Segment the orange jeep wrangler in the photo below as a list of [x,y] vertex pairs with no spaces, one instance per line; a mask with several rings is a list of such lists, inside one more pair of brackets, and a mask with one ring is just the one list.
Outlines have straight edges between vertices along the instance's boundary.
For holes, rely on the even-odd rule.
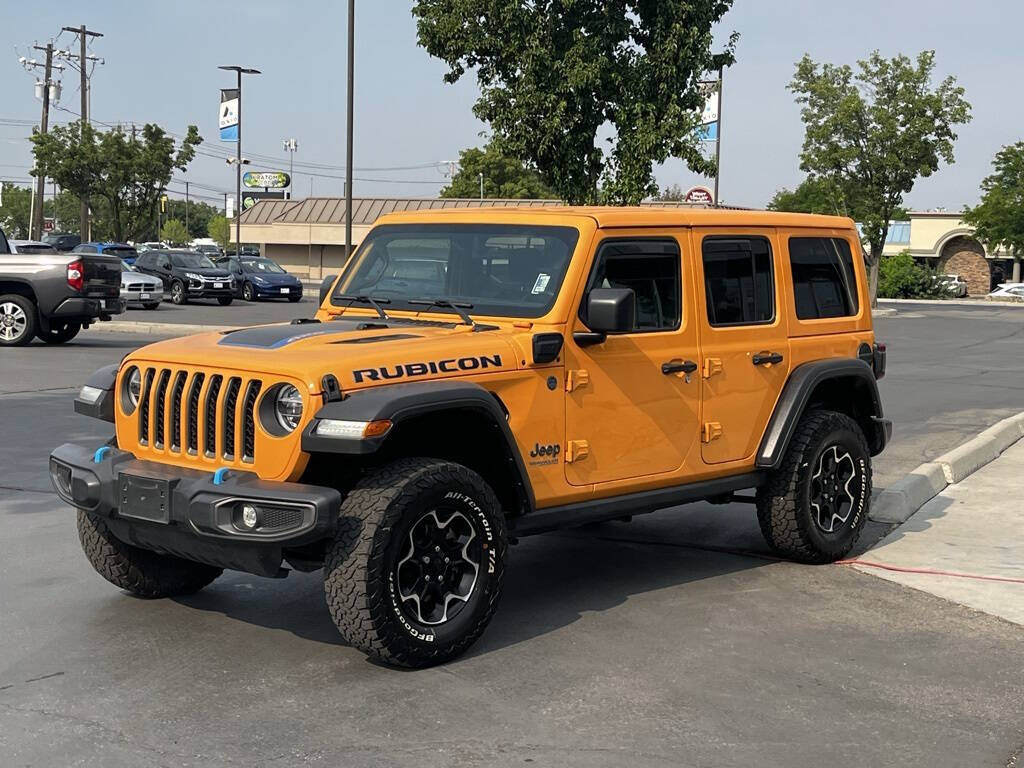
[[871,457],[884,450],[892,427],[883,417],[876,381],[885,371],[885,347],[875,342],[858,234],[850,219],[753,211],[555,207],[427,211],[386,216],[370,231],[339,277],[325,279],[315,318],[157,342],[94,374],[75,401],[75,411],[113,422],[117,437],[93,451],[66,444],[53,451],[48,467],[58,494],[77,511],[81,544],[94,569],[118,587],[141,596],[161,597],[197,591],[229,568],[269,577],[323,568],[328,609],[345,640],[368,654],[395,665],[426,666],[454,658],[479,638],[497,606],[510,542],[529,534],[649,512],[699,500],[730,501],[738,490],[754,488],[760,529],[775,552],[805,563],[825,563],[847,555],[866,521],[871,493]]

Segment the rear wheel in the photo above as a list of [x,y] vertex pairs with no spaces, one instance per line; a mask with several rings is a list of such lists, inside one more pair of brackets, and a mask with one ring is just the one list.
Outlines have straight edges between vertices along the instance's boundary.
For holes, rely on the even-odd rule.
[[61,344],[71,340],[81,331],[82,327],[81,323],[71,322],[63,323],[52,323],[48,332],[38,331],[37,334],[41,340],[49,344]]
[[413,457],[389,464],[368,475],[347,495],[341,510],[337,533],[325,565],[325,591],[332,618],[346,641],[371,656],[397,666],[425,667],[444,662],[461,654],[481,635],[495,611],[500,594],[507,545],[504,518],[494,493],[478,474],[456,463]]
[[770,546],[781,555],[801,562],[824,563],[840,559],[853,548],[865,524],[869,509],[872,481],[871,459],[864,434],[857,422],[845,414],[829,411],[810,411],[802,417],[780,467],[771,473],[767,484],[759,489],[757,496],[758,518],[762,532]]
[[221,575],[222,569],[143,549],[126,544],[115,537],[101,518],[79,509],[77,515],[78,532],[84,553],[95,570],[109,582],[120,588],[142,597],[159,598],[190,594],[202,589]]
[[187,292],[183,283],[177,279],[171,282],[170,290],[171,300],[175,305],[185,305],[188,301]]
[[31,342],[36,333],[37,321],[35,304],[29,299],[18,294],[0,295],[0,345],[7,346],[23,346]]

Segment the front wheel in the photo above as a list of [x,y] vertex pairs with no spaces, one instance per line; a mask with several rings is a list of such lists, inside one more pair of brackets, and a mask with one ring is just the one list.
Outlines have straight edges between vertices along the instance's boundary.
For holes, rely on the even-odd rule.
[[233,301],[233,297],[229,296],[225,297],[218,297],[218,303],[222,306],[226,306],[231,305]]
[[300,296],[302,295],[293,295],[288,297],[288,301],[292,303],[295,303],[300,301],[302,297]]
[[187,292],[184,285],[181,281],[176,280],[171,283],[170,289],[171,301],[176,305],[185,305],[188,301]]
[[762,532],[769,545],[781,555],[801,562],[820,563],[832,562],[846,556],[856,543],[868,516],[872,483],[871,459],[864,434],[857,422],[847,415],[831,411],[810,411],[801,418],[782,462],[757,493],[757,513]]
[[37,336],[46,343],[51,344],[62,344],[74,338],[80,331],[82,327],[80,323],[71,323],[52,323],[48,332],[37,331]]
[[337,533],[325,563],[325,592],[330,613],[341,634],[352,645],[375,658],[397,666],[422,668],[448,661],[465,651],[483,632],[496,608],[500,593],[507,548],[504,517],[494,492],[478,474],[461,465],[422,457],[395,461],[366,476],[347,496],[341,509]]
[[243,284],[241,295],[242,299],[248,302],[251,302],[255,300],[254,289],[251,283],[247,282]]
[[158,309],[160,305],[160,302],[151,302],[143,304],[143,308],[150,311]]
[[159,598],[191,594],[203,588],[220,576],[222,569],[143,549],[124,543],[112,534],[103,519],[82,510],[77,511],[77,523],[81,546],[90,563],[103,578],[118,587],[141,597]]

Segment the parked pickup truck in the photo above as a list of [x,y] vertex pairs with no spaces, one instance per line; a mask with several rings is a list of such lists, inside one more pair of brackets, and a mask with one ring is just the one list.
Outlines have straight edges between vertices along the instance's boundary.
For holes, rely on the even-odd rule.
[[122,313],[123,305],[120,299],[121,263],[116,257],[93,254],[67,253],[13,253],[2,230],[0,230],[0,346],[19,346],[29,344],[35,336],[48,343],[64,343],[75,337],[79,331],[97,320],[110,320],[112,315]]

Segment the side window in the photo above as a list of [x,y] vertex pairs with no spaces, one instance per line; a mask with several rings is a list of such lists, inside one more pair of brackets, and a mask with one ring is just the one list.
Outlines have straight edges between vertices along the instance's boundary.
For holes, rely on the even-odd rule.
[[767,238],[756,236],[713,236],[703,239],[702,250],[708,320],[710,325],[716,327],[771,323],[775,317],[773,272],[771,247]]
[[855,316],[859,310],[859,298],[850,244],[845,239],[818,237],[795,237],[789,239],[789,252],[794,284],[795,308],[798,320]]
[[158,268],[167,270],[171,269],[171,265],[169,257],[160,254],[157,258],[157,266]]
[[[607,241],[600,248],[588,288],[632,288],[636,297],[636,332],[646,332],[679,329],[681,320],[681,257],[677,243],[672,240]],[[585,322],[586,303],[580,310],[580,318]]]

